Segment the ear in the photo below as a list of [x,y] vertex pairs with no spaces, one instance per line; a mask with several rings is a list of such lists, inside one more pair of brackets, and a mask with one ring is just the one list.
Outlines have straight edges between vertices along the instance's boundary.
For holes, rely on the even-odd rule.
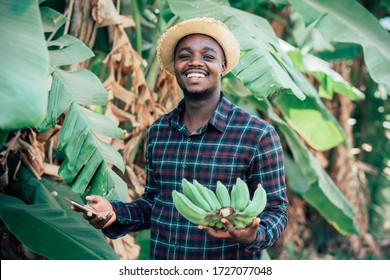
[[221,76],[224,76],[226,73],[226,67],[227,69],[226,64],[226,60],[223,60],[221,66]]

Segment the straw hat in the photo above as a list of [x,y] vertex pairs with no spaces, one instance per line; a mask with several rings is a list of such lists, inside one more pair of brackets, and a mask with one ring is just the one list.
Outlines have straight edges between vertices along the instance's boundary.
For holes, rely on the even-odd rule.
[[226,61],[226,69],[225,74],[232,70],[238,63],[240,55],[240,46],[232,33],[225,24],[212,18],[202,17],[204,18],[195,18],[181,22],[168,29],[162,36],[157,47],[157,55],[161,68],[174,75],[174,51],[177,44],[183,37],[192,34],[203,34],[211,37],[220,45],[224,52]]

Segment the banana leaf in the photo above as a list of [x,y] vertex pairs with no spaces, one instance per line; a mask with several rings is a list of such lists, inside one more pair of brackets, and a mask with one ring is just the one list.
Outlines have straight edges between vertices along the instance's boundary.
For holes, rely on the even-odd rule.
[[285,161],[285,175],[287,180],[287,184],[290,190],[291,190],[298,196],[302,198],[302,194],[307,191],[308,191],[310,187],[305,177],[298,164],[287,154],[284,155]]
[[339,124],[322,103],[319,99],[310,98],[310,97],[302,101],[298,99],[293,95],[289,94],[282,94],[273,98],[273,103],[277,106],[290,126],[301,135],[312,148],[319,151],[326,151],[337,146],[341,143],[346,142],[345,136],[341,129]]
[[315,28],[315,22],[310,25],[306,28],[303,18],[300,14],[293,9],[291,9],[290,18],[293,24],[292,34],[297,45],[304,53],[313,53],[324,52],[329,51],[330,52],[335,50],[334,46],[327,40],[323,36],[321,32]]
[[[307,190],[301,192],[302,198],[320,212],[320,214],[343,235],[352,234],[359,234],[359,228],[354,218],[355,212],[351,204],[322,167],[313,155],[304,146],[297,135],[273,110],[272,105],[268,102],[260,102],[253,98],[248,98],[257,104],[259,109],[267,115],[271,119],[273,124],[282,132],[291,150],[295,161],[301,170],[309,186]],[[293,187],[294,190],[299,187]],[[294,182],[292,179],[290,182]]]
[[334,93],[337,93],[345,96],[354,101],[361,100],[365,98],[364,94],[358,89],[353,86],[348,82],[338,73],[332,69],[329,63],[313,55],[306,53],[304,53],[286,42],[279,40],[282,47],[287,53],[291,59],[295,67],[302,72],[313,75],[320,84],[319,87],[319,96],[332,100]]
[[42,21],[44,32],[53,32],[58,30],[62,25],[66,23],[67,19],[67,18],[60,13],[46,6],[42,6],[40,9],[42,20]]
[[71,72],[58,69],[52,68],[52,83],[50,91],[48,108],[49,108],[45,121],[40,124],[39,129],[40,131],[44,131],[50,126],[54,127],[59,116],[74,102],[83,105],[105,105],[107,100],[108,94],[97,77],[91,72],[85,69],[77,71]]
[[172,11],[183,19],[187,19],[195,17],[212,17],[225,23],[234,34],[240,44],[241,54],[240,60],[237,66],[233,69],[232,73],[243,82],[243,83],[257,98],[262,99],[277,92],[284,91],[288,92],[303,100],[305,96],[292,78],[297,70],[292,67],[287,72],[285,65],[292,65],[290,60],[286,54],[280,49],[277,38],[268,22],[262,18],[217,2],[204,0],[200,1],[187,1],[169,0],[168,2]]
[[291,71],[292,66],[285,64],[290,73],[293,73],[292,78],[295,82],[302,90],[306,96],[305,100],[300,100],[293,95],[285,91],[275,96],[272,100],[275,105],[280,109],[286,120],[307,142],[310,146],[319,151],[325,151],[335,147],[342,143],[346,144],[346,139],[343,131],[339,123],[326,107],[320,98],[316,90],[304,76],[299,72]]
[[[94,54],[81,40],[76,40],[72,42],[59,49],[53,50],[49,50],[50,64],[53,66],[61,66],[74,64],[82,62],[94,56]],[[51,43],[51,47],[57,45],[57,41],[53,43]],[[58,40],[63,41],[61,38]],[[68,37],[69,39],[69,35],[65,35]]]
[[359,44],[363,47],[364,56],[368,71],[372,78],[379,84],[383,85],[387,92],[390,93],[390,72],[387,70],[390,69],[390,35],[380,24],[378,20],[357,1],[353,0],[335,1],[337,0],[288,0],[293,6],[303,17],[306,24],[309,25],[316,21],[315,27],[320,30],[327,40],[335,42],[343,42]]
[[[41,180],[37,180],[25,166],[22,164],[16,175],[16,179],[10,180],[10,184],[5,189],[6,194],[0,193],[0,218],[11,233],[31,251],[46,258],[54,260],[116,260],[120,258],[108,244],[101,231],[94,228],[83,218],[81,213],[75,212],[70,209],[70,204],[64,200],[64,197],[69,197],[83,204],[82,199],[72,191],[69,186],[53,180],[48,177],[44,176]],[[10,178],[14,177],[17,160],[13,160],[10,164]]]
[[[110,145],[98,139],[94,134],[103,134],[106,136],[122,136],[122,130],[116,127],[112,121],[102,115],[91,112],[74,103],[70,107],[66,118],[62,127],[58,143],[59,150],[64,150],[66,157],[59,170],[59,175],[67,182],[74,182],[72,189],[77,193],[81,194],[85,192],[87,187],[95,175],[95,180],[99,180],[95,174],[97,170],[103,173],[107,172],[106,170],[98,167],[104,162],[111,163],[115,165],[120,171],[124,172],[124,163],[120,154]],[[103,185],[102,193],[96,193],[104,196],[108,195],[109,191],[116,188],[115,192],[122,195],[119,200],[126,201],[128,197],[127,190],[127,185],[123,182],[119,181],[114,178],[109,181],[105,181],[108,185]],[[108,172],[107,176],[112,177],[112,173]],[[103,165],[107,168],[107,165]],[[103,181],[98,182],[103,183]]]
[[0,147],[2,147],[6,141],[9,134],[9,131],[4,131],[0,130]]
[[44,37],[42,24],[37,0],[17,1],[5,0],[0,2],[0,30],[1,38],[0,51],[0,71],[1,75],[0,82],[0,130],[11,130],[36,126],[43,120],[47,110],[48,94],[47,78],[49,70],[48,63],[49,59]]

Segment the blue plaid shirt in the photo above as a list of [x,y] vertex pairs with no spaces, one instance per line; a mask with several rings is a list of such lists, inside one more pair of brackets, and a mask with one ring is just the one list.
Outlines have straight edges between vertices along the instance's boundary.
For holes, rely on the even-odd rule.
[[[261,258],[262,250],[272,245],[279,239],[287,224],[287,201],[284,177],[284,164],[283,153],[279,138],[275,130],[270,124],[259,118],[250,114],[231,103],[223,96],[209,123],[191,135],[182,122],[180,116],[186,106],[183,101],[171,112],[160,117],[149,129],[147,135],[147,180],[144,196],[130,203],[111,201],[117,216],[117,222],[102,231],[110,238],[118,238],[128,233],[150,228],[151,234],[150,259],[238,259],[255,260]],[[266,208],[259,216],[261,220],[255,241],[248,246],[212,237],[179,214],[174,207],[171,194],[174,189],[182,192],[181,184],[183,177],[190,181],[196,180],[214,191],[218,179],[230,189],[238,176],[249,185],[251,196],[259,183],[266,189],[268,202]]]

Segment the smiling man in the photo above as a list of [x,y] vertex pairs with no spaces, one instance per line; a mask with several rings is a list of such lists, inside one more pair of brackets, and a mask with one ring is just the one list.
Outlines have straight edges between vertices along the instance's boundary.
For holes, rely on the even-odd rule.
[[[147,135],[147,180],[144,196],[130,203],[110,201],[98,196],[86,197],[93,203],[88,206],[102,213],[98,216],[84,215],[96,228],[100,228],[109,238],[117,238],[128,233],[151,228],[151,259],[243,259],[252,260],[261,259],[262,250],[274,244],[280,237],[286,226],[287,220],[286,206],[287,202],[284,174],[283,153],[279,138],[274,128],[267,122],[230,103],[221,91],[221,77],[233,69],[238,63],[240,52],[238,43],[225,24],[211,18],[194,18],[180,23],[169,29],[163,34],[158,47],[158,58],[162,68],[175,76],[179,85],[183,92],[184,98],[173,111],[162,116],[149,128]],[[188,221],[177,212],[173,203],[172,190],[182,191],[182,179],[197,181],[215,191],[216,183],[220,181],[231,190],[238,177],[246,182],[252,195],[260,183],[267,192],[267,205],[263,212],[247,228],[237,229],[225,219],[221,219],[225,227],[222,231],[211,227],[199,226]],[[108,219],[102,220],[103,215],[108,215]]]

